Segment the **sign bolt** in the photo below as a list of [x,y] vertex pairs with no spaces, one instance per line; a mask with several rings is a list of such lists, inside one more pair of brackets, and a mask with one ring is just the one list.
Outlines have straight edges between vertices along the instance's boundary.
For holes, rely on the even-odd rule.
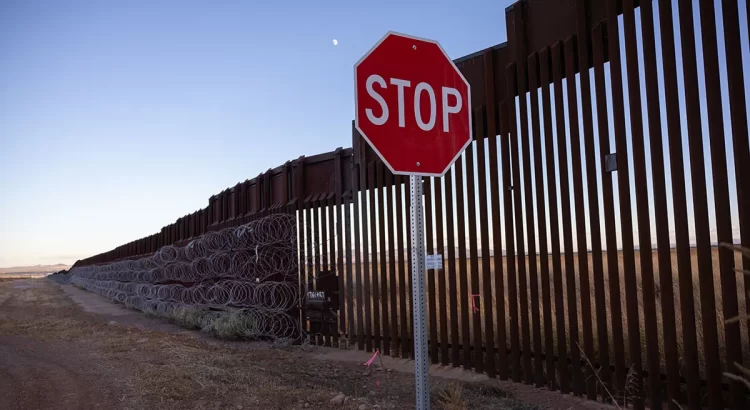
[[418,166],[420,166],[420,162],[416,162],[416,166],[420,167]]
[[413,50],[416,50],[417,49],[416,45],[414,45],[412,46]]

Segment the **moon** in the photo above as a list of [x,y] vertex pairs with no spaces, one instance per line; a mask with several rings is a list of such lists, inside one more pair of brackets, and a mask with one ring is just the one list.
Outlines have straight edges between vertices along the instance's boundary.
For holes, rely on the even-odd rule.
[[338,41],[337,39],[333,39],[332,42],[334,46],[337,46],[338,45]]

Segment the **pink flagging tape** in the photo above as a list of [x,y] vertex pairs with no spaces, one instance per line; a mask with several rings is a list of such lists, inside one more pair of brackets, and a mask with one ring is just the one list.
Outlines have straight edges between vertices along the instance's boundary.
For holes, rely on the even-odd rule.
[[378,355],[379,353],[379,349],[376,349],[373,355],[368,361],[363,364],[364,365],[368,367],[372,364]]
[[474,312],[479,312],[479,309],[476,303],[475,302],[475,298],[476,298],[480,297],[480,294],[471,294],[472,308]]

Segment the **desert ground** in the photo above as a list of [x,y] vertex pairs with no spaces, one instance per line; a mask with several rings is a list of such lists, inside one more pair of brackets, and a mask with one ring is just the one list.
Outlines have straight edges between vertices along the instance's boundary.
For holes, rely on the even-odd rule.
[[[365,352],[310,346],[280,346],[265,342],[219,341],[199,332],[186,330],[160,319],[152,318],[110,302],[94,294],[44,278],[0,280],[0,409],[285,409],[413,409],[414,384],[410,361],[385,357],[368,368],[362,364],[371,356]],[[431,395],[434,408],[455,409],[485,409],[608,408],[602,404],[543,390],[487,378],[469,371],[432,366]]]

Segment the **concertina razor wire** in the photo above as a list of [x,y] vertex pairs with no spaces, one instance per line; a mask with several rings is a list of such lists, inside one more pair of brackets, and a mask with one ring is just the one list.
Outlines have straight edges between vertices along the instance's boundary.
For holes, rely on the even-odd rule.
[[302,296],[298,281],[297,232],[296,218],[292,215],[274,214],[241,226],[206,233],[182,247],[164,246],[152,255],[143,258],[75,268],[71,269],[71,282],[80,287],[144,312],[176,320],[182,324],[220,334],[253,339],[302,339],[304,335],[299,319],[291,313],[300,303]]

